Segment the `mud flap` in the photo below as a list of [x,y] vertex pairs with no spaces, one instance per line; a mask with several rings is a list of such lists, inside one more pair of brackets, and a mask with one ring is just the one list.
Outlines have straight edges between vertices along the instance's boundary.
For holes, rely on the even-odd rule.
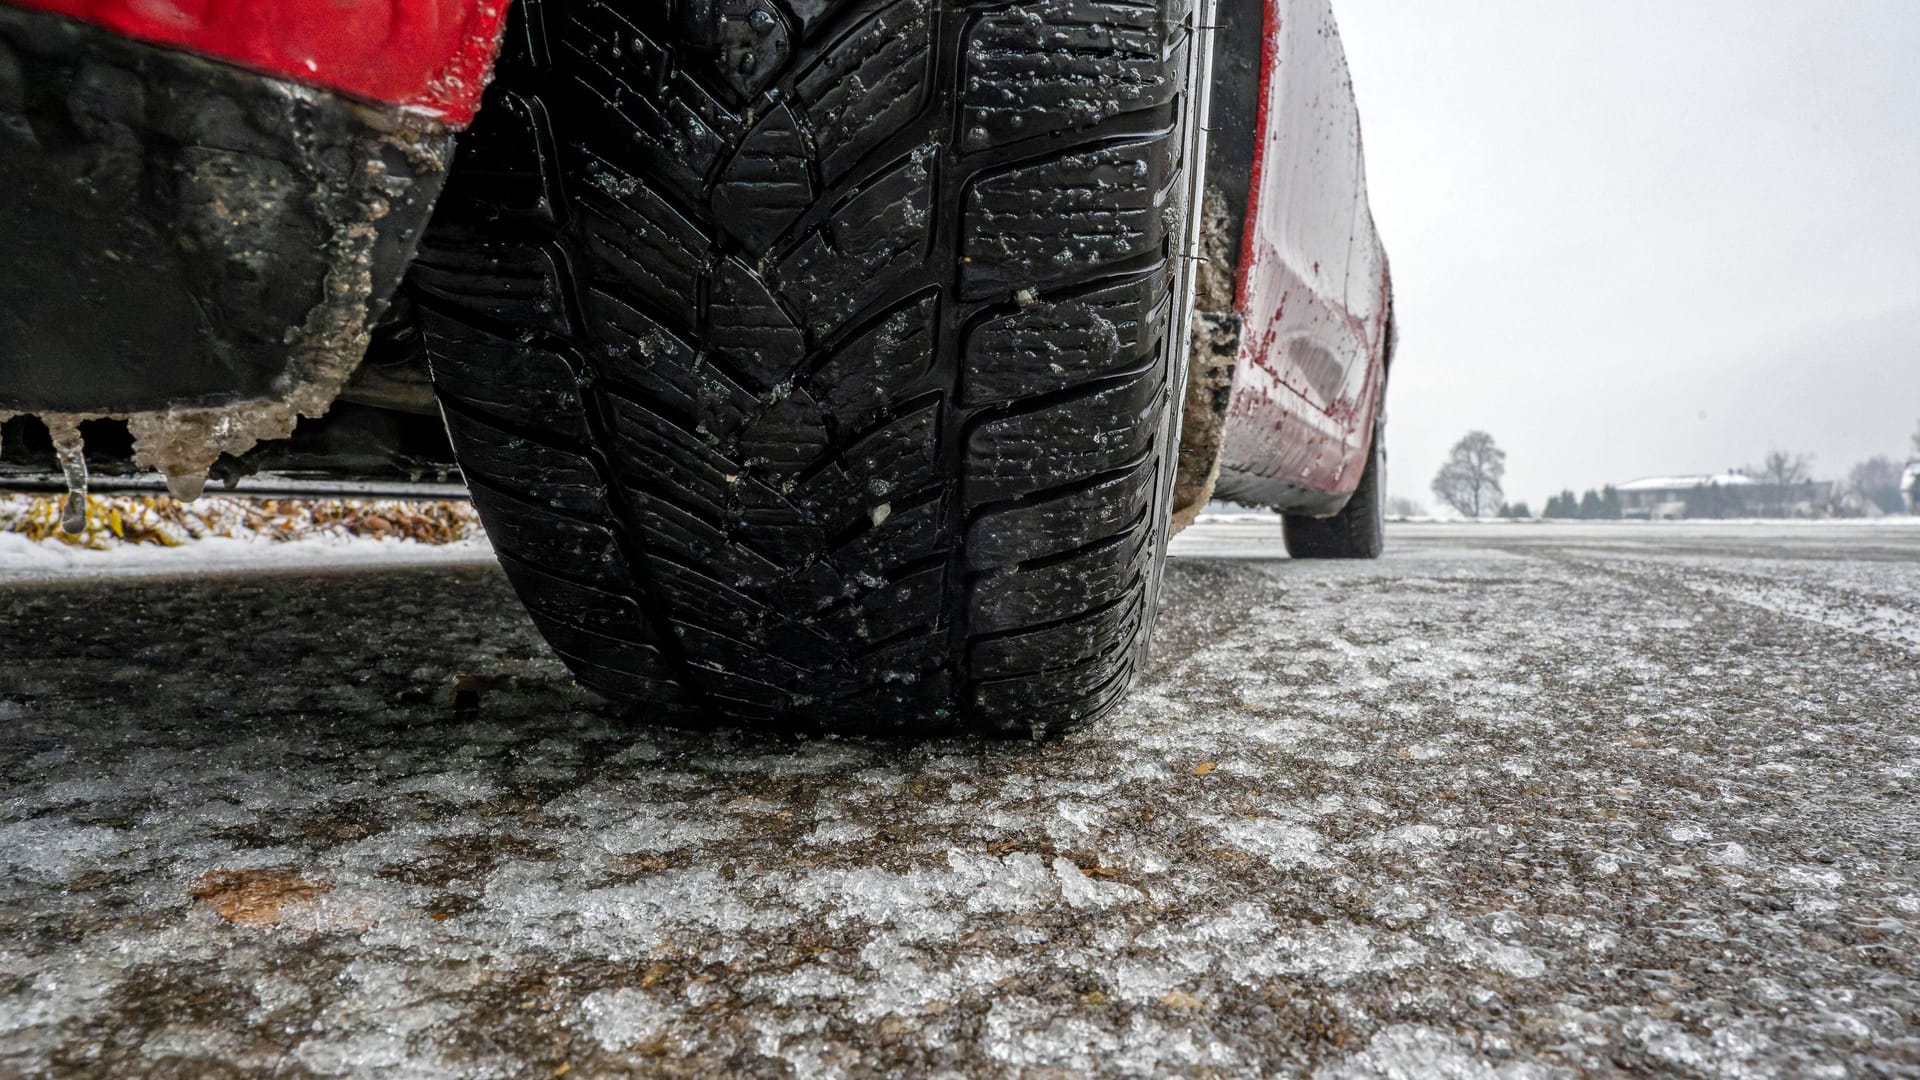
[[81,419],[108,415],[126,419],[140,465],[167,473],[182,495],[196,494],[216,456],[289,434],[299,416],[325,413],[366,350],[369,333],[410,259],[443,178],[452,136],[440,123],[145,43],[64,16],[0,7],[0,191],[0,238],[0,415],[38,413],[53,432],[73,431]]

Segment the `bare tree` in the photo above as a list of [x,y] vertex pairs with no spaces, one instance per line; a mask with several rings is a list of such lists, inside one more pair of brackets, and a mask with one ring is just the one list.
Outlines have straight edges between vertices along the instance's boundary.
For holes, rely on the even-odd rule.
[[1900,464],[1885,455],[1877,455],[1853,466],[1848,475],[1848,490],[1886,513],[1896,513],[1902,511],[1901,485],[1902,469]]
[[1430,486],[1436,497],[1468,518],[1479,518],[1496,511],[1503,501],[1502,481],[1506,456],[1486,431],[1470,431],[1456,444]]
[[1792,502],[1797,489],[1808,483],[1811,477],[1811,456],[1804,454],[1795,454],[1776,449],[1770,450],[1761,464],[1749,471],[1762,486],[1761,496],[1763,504],[1771,514],[1784,516]]
[[1790,487],[1805,483],[1811,478],[1811,456],[1803,454],[1791,454],[1782,450],[1770,450],[1761,466],[1755,472],[1756,477],[1763,482],[1782,487]]
[[1387,513],[1389,517],[1411,518],[1416,517],[1425,517],[1428,513],[1427,506],[1414,499],[1406,496],[1396,495],[1390,497],[1387,501]]

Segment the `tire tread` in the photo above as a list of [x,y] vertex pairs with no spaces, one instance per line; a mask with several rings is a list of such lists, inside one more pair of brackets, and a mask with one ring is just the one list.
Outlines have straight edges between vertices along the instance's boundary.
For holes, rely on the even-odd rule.
[[[605,0],[519,0],[496,83],[456,163],[412,280],[426,348],[460,459],[508,574],[542,632],[585,685],[681,719],[882,731],[1047,733],[1099,714],[1123,693],[1141,661],[1163,541],[1182,238],[1190,12],[1176,1],[1030,0],[982,13],[907,0],[780,6],[769,0],[703,0],[636,11]],[[1032,62],[1059,49],[1060,68]]]

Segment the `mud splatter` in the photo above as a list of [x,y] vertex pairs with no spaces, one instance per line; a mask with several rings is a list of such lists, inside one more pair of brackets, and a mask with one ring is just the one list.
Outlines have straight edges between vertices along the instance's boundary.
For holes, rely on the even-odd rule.
[[196,882],[190,894],[194,899],[211,907],[226,922],[257,928],[278,926],[284,909],[291,905],[304,905],[331,891],[331,885],[309,880],[291,872],[263,870],[218,870],[207,873]]

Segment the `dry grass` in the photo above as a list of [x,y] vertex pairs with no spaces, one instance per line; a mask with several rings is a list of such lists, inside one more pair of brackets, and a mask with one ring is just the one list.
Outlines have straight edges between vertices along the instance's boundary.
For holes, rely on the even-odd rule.
[[88,526],[81,534],[66,534],[61,527],[62,495],[0,495],[0,531],[21,534],[32,540],[100,550],[131,544],[171,547],[210,537],[231,537],[279,542],[318,536],[393,538],[438,545],[480,536],[479,519],[470,503],[454,500],[280,499],[263,500],[208,496],[188,505],[163,495],[88,496]]

